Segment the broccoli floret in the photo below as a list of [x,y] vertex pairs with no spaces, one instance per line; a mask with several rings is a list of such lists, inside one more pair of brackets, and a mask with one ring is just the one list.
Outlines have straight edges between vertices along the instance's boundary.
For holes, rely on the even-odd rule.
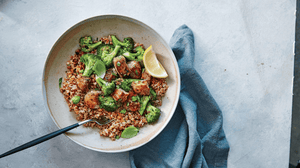
[[89,45],[93,43],[92,41],[92,37],[90,36],[84,36],[86,37],[81,37],[79,41],[80,45],[80,46]]
[[102,52],[102,56],[101,57],[106,66],[107,67],[111,66],[113,61],[113,59],[117,54],[119,50],[119,49],[122,47],[118,45],[116,46],[115,46],[114,50],[110,53],[109,54],[109,50],[105,50]]
[[96,81],[102,88],[102,90],[104,94],[104,96],[106,96],[112,93],[115,89],[115,83],[113,82],[110,83],[106,81],[99,77],[95,79],[97,80]]
[[143,56],[145,51],[144,50],[141,46],[137,46],[139,47],[136,47],[136,51],[138,52],[134,53],[128,52],[128,51],[123,53],[122,55],[129,60],[141,61],[143,60]]
[[123,90],[128,92],[131,88],[131,86],[132,82],[141,81],[140,79],[123,79],[123,80],[119,86],[119,87],[123,89]]
[[139,111],[140,115],[143,115],[144,112],[150,99],[150,96],[143,96],[140,101],[140,110]]
[[129,46],[127,47],[123,46],[128,50],[126,51],[132,51],[134,47],[134,41],[131,37],[127,37],[126,39],[125,37],[123,43],[130,44],[126,46]]
[[85,65],[85,69],[82,76],[86,76],[89,77],[93,72],[93,68],[97,60],[97,57],[95,55],[91,54],[85,54],[81,56],[80,61],[84,63]]
[[160,115],[160,109],[159,109],[154,106],[153,106],[149,103],[146,109],[146,111],[149,113],[145,115],[148,123],[152,123],[158,120],[158,119]]
[[111,38],[114,46],[116,47],[117,45],[122,46],[122,49],[123,47],[125,51],[127,51],[131,52],[133,50],[134,46],[134,42],[132,38],[130,37],[124,38],[124,41],[122,42],[117,39],[115,35],[114,37],[112,34]]
[[102,41],[100,41],[96,43],[93,44],[92,39],[92,37],[90,36],[85,36],[87,37],[82,37],[80,38],[80,42],[81,50],[84,52],[89,52],[96,48],[97,47],[102,44]]
[[97,56],[98,56],[102,59],[103,59],[102,56],[103,51],[107,50],[110,54],[114,49],[114,46],[112,45],[107,44],[104,44],[100,45],[97,49]]
[[115,100],[110,96],[105,97],[99,96],[100,106],[100,107],[105,109],[107,111],[114,111],[118,108]]

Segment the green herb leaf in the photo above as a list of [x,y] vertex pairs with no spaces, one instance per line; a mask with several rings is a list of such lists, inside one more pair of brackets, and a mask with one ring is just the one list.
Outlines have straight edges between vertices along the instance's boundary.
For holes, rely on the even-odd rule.
[[120,136],[116,135],[115,139],[120,139]]
[[138,75],[138,71],[136,69],[135,71],[136,75]]
[[135,136],[136,136],[139,131],[139,129],[133,126],[129,126],[131,127],[128,127],[122,132],[121,137],[124,138],[131,138]]
[[117,62],[117,66],[120,66],[121,65],[120,62]]
[[59,79],[59,88],[61,88],[62,81],[62,77],[60,78]]
[[127,106],[129,106],[129,102],[128,101]]

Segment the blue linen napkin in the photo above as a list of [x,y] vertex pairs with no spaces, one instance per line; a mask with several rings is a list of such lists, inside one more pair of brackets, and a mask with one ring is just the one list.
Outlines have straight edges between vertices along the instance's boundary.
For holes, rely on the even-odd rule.
[[155,138],[144,146],[129,152],[131,167],[136,168],[149,168],[172,167],[176,168],[183,167],[200,167],[204,168],[221,167],[227,167],[227,159],[229,150],[229,146],[222,127],[222,113],[215,101],[211,95],[201,77],[193,67],[194,57],[195,57],[194,42],[194,37],[193,32],[185,25],[183,25],[177,29],[171,38],[170,45],[177,59],[179,65],[181,78],[181,89],[178,107],[169,123],[163,131]]

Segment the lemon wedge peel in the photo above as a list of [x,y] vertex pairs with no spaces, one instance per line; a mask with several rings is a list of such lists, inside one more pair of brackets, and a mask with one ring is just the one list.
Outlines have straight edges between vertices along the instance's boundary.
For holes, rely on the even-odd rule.
[[159,61],[158,60],[154,51],[152,47],[152,45],[150,45],[145,51],[143,58],[143,60],[145,67],[146,71],[152,76],[158,78],[164,78],[168,77],[168,75],[166,71]]

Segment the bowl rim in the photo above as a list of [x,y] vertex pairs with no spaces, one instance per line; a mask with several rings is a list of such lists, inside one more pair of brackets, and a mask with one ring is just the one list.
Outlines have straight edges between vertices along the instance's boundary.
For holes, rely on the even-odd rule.
[[45,72],[47,64],[49,60],[50,55],[57,44],[63,37],[73,29],[82,24],[91,20],[97,19],[98,20],[104,19],[107,17],[111,17],[115,18],[124,19],[128,21],[137,23],[142,26],[146,27],[158,35],[159,41],[160,39],[162,43],[164,43],[171,56],[174,61],[174,63],[177,68],[176,72],[178,81],[178,86],[177,90],[178,94],[175,98],[174,106],[172,107],[170,117],[166,120],[161,128],[148,140],[142,143],[135,146],[131,146],[127,148],[115,150],[103,150],[96,148],[91,147],[84,144],[76,141],[66,134],[64,134],[65,136],[74,142],[81,146],[89,149],[95,151],[106,153],[118,153],[130,151],[134,149],[138,148],[146,144],[152,140],[160,134],[170,121],[174,114],[178,104],[181,86],[181,80],[178,63],[176,58],[171,48],[164,38],[156,31],[152,28],[146,24],[138,20],[128,16],[116,14],[105,14],[103,15],[99,15],[87,18],[78,22],[69,28],[62,34],[60,36],[55,42],[52,46],[50,50],[44,63],[42,79],[42,93],[43,97],[44,105],[48,113],[57,127],[60,129],[62,129],[58,124],[52,114],[48,105],[48,103],[45,85]]

